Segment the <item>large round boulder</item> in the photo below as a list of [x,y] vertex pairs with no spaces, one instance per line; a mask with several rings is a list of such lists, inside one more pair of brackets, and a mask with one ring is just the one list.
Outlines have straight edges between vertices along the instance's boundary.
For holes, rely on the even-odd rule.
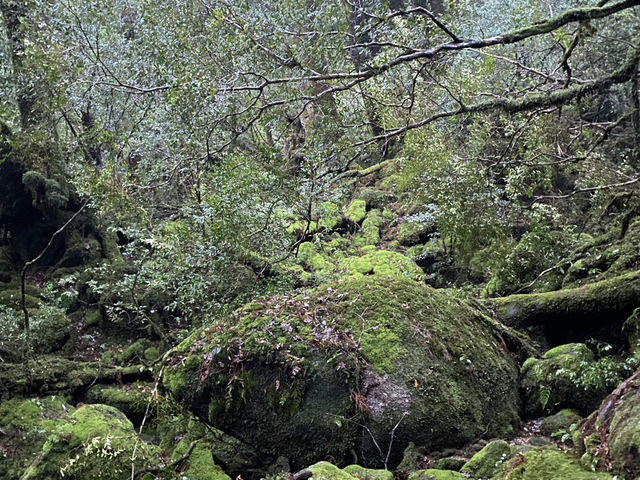
[[377,276],[353,278],[300,295],[268,298],[240,309],[232,318],[221,319],[193,333],[171,353],[164,371],[163,384],[181,403],[205,421],[261,451],[266,458],[284,455],[298,468],[329,457],[340,463],[355,459],[362,465],[394,464],[410,441],[436,449],[460,445],[484,435],[496,436],[510,433],[518,420],[517,370],[506,344],[513,340],[509,331],[451,295],[404,278]]

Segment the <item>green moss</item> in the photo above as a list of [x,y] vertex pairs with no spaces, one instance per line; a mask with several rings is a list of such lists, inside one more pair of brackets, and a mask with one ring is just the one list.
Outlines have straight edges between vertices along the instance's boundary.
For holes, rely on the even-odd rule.
[[[214,461],[212,455],[211,450],[212,446],[206,442],[199,442],[193,449],[188,457],[181,466],[180,471],[180,478],[187,480],[231,480]],[[190,444],[186,439],[182,439],[178,444],[172,454],[171,460],[176,461],[184,456],[188,449]]]
[[309,222],[301,220],[299,220],[290,225],[287,229],[287,233],[292,234],[300,234],[305,233],[312,234],[318,232],[320,227],[317,221],[313,221]]
[[636,388],[630,388],[623,397],[621,402],[617,406],[609,427],[608,448],[614,471],[619,473],[626,478],[638,478],[640,474],[640,396],[639,392],[640,382],[636,379],[633,385]]
[[114,386],[96,385],[90,388],[87,394],[87,401],[91,403],[105,404],[113,407],[124,413],[130,418],[135,417],[144,412],[148,404],[153,386],[149,384],[141,383],[129,384],[119,387]]
[[144,355],[145,350],[149,347],[149,342],[146,338],[141,338],[135,342],[125,348],[118,356],[118,360],[121,365],[138,364],[140,363],[140,360],[145,358]]
[[298,258],[306,265],[314,271],[319,272],[323,270],[329,266],[328,262],[325,259],[321,254],[317,252],[316,247],[313,243],[309,242],[304,242],[299,246],[298,253]]
[[152,363],[159,359],[159,358],[161,354],[158,348],[152,346],[144,350],[144,358],[148,363]]
[[2,433],[0,437],[0,450],[11,453],[3,455],[4,459],[0,463],[0,478],[20,478],[34,458],[36,458],[49,434],[56,430],[57,426],[63,423],[66,415],[74,410],[61,395],[48,397],[24,400],[19,398],[14,398],[0,404],[0,429]]
[[84,316],[84,320],[87,326],[95,325],[99,324],[102,320],[102,315],[100,311],[100,310],[95,309],[97,310],[90,310],[86,311]]
[[366,215],[366,200],[354,200],[347,208],[345,212],[345,217],[349,220],[354,223],[359,223],[365,219]]
[[540,432],[544,435],[551,435],[560,431],[568,431],[571,425],[578,424],[582,421],[582,416],[576,411],[572,409],[563,409],[554,415],[544,418],[540,426]]
[[342,217],[340,213],[340,207],[336,204],[332,202],[324,202],[319,205],[320,211],[318,225],[320,229],[326,230],[330,231],[336,229],[342,222]]
[[448,470],[428,469],[426,470],[420,470],[413,473],[409,475],[408,480],[464,480],[467,478],[460,473]]
[[491,478],[499,471],[502,464],[509,458],[511,451],[509,444],[503,440],[494,440],[486,445],[484,448],[477,453],[466,463],[461,467],[461,472],[469,476],[469,478],[480,479],[487,479]]
[[636,308],[628,319],[623,323],[622,331],[626,336],[631,352],[638,358],[640,358],[640,308]]
[[[350,451],[359,445],[371,458],[377,455],[371,443],[359,444],[368,438],[357,433],[357,424],[334,419],[349,418],[358,413],[351,391],[366,391],[368,396],[358,407],[372,409],[366,424],[376,438],[387,435],[405,414],[409,415],[395,431],[398,448],[403,448],[411,439],[432,447],[458,445],[470,441],[489,428],[492,434],[503,434],[512,430],[517,413],[516,369],[502,340],[505,330],[457,299],[408,279],[376,275],[354,277],[293,296],[268,297],[259,302],[265,307],[251,312],[240,311],[232,318],[220,318],[215,323],[197,331],[171,352],[164,372],[163,385],[186,407],[242,440],[272,454],[284,455],[303,466],[315,458],[331,455],[339,461],[348,457]],[[251,372],[251,386],[236,390],[241,372]],[[295,441],[300,430],[309,431],[306,442]],[[489,400],[496,395],[504,400],[500,403]],[[243,400],[227,403],[231,397]]]
[[343,471],[358,479],[363,480],[393,480],[393,473],[387,470],[365,468],[358,465],[349,465],[343,469]]
[[640,271],[635,271],[609,279],[583,286],[578,288],[534,294],[520,294],[492,300],[491,304],[495,308],[499,318],[506,324],[518,328],[522,328],[536,325],[549,324],[557,328],[571,321],[572,318],[586,318],[593,316],[610,319],[632,310],[637,306],[637,300],[640,296]]
[[414,246],[426,242],[429,234],[433,232],[433,226],[424,223],[404,221],[400,226],[398,233],[397,238],[401,245],[406,246]]
[[379,250],[359,257],[350,257],[343,260],[340,265],[345,271],[346,275],[369,275],[371,274],[393,276],[402,276],[414,279],[420,279],[423,275],[422,270],[410,259],[400,253],[381,250]]
[[612,480],[612,476],[605,473],[597,473],[585,470],[580,465],[576,460],[565,454],[553,448],[545,448],[537,450],[533,450],[516,457],[507,463],[502,474],[496,477],[496,479],[503,480],[556,480],[560,479],[567,480]]
[[583,376],[589,366],[595,364],[595,358],[593,352],[583,343],[572,343],[558,346],[546,352],[541,360],[529,359],[524,363],[521,370],[522,376],[521,384],[525,395],[525,401],[524,408],[527,415],[532,416],[538,415],[544,411],[554,412],[564,407],[575,408],[585,414],[595,409],[607,393],[605,385],[585,384]]
[[308,468],[312,473],[312,480],[353,480],[354,477],[350,474],[340,469],[332,464],[328,462],[323,461],[310,466]]
[[361,231],[356,236],[354,240],[354,244],[361,247],[369,245],[377,245],[380,241],[380,229],[384,222],[384,220],[379,210],[371,210],[367,215],[364,221],[363,220]]

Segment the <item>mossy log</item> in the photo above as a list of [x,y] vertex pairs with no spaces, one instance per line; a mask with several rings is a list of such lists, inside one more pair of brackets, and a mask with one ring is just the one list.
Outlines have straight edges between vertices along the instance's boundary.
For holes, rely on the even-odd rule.
[[104,366],[97,362],[81,362],[64,359],[57,357],[42,357],[35,360],[30,361],[28,366],[22,363],[0,363],[0,400],[17,395],[69,394],[74,395],[94,384],[101,383],[106,384],[118,382],[148,381],[152,380],[152,372],[147,368],[139,366],[125,367],[118,367]]
[[492,300],[491,304],[499,320],[511,327],[520,329],[535,326],[543,326],[547,340],[553,344],[558,344],[583,340],[591,337],[617,344],[625,344],[621,331],[622,325],[638,305],[640,297],[640,271],[636,271],[577,288],[544,293],[515,295]]

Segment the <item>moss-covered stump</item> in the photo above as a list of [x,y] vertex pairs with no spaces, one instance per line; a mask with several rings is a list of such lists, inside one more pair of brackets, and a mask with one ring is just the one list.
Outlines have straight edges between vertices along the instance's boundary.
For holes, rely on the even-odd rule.
[[614,480],[611,475],[604,473],[598,473],[584,469],[576,459],[552,447],[546,447],[540,449],[532,450],[513,458],[504,465],[503,471],[494,477],[495,480],[607,480]]
[[591,414],[588,418],[580,427],[577,437],[577,446],[583,454],[583,464],[600,469],[612,471],[623,478],[632,479],[640,477],[640,372],[636,372],[613,392],[603,400],[598,410]]
[[487,444],[481,451],[477,453],[466,463],[462,467],[460,471],[464,474],[466,478],[481,479],[491,479],[500,469],[502,464],[510,457],[511,451],[509,444],[503,440],[496,440]]
[[536,294],[513,295],[491,301],[498,317],[503,323],[516,328],[524,328],[534,326],[544,326],[545,335],[551,344],[557,344],[584,340],[592,337],[609,343],[620,344],[626,343],[621,331],[624,322],[638,305],[640,294],[640,271],[636,271],[577,288]]
[[624,377],[625,365],[607,357],[596,360],[594,353],[583,343],[573,343],[559,346],[547,351],[541,359],[531,358],[524,363],[521,370],[521,385],[523,393],[523,412],[530,419],[546,412],[554,413],[564,408],[573,408],[586,415],[595,410],[602,400]]
[[164,376],[164,385],[182,404],[208,422],[270,456],[286,455],[297,469],[330,455],[341,463],[350,458],[352,448],[358,452],[359,463],[369,466],[381,465],[383,459],[371,439],[372,435],[386,453],[390,431],[395,430],[390,466],[399,461],[400,453],[411,440],[434,449],[461,445],[485,433],[496,436],[511,432],[517,420],[517,372],[497,325],[461,301],[407,279],[377,276],[353,278],[294,297],[272,297],[195,332],[171,353]]

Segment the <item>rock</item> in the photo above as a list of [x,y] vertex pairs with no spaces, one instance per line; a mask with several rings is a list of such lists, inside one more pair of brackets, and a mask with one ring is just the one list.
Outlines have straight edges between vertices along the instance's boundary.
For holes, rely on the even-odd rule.
[[478,479],[488,479],[493,477],[500,469],[502,464],[510,457],[511,449],[508,443],[503,440],[494,440],[486,445],[481,451],[477,453],[466,463],[462,467],[460,471],[469,478]]
[[564,408],[573,408],[586,415],[595,409],[606,395],[624,378],[625,365],[607,357],[597,360],[592,351],[583,343],[573,343],[556,347],[546,352],[541,359],[529,358],[523,365],[521,371],[521,384],[524,402],[523,409],[527,418],[534,418],[545,412],[556,412]]
[[347,208],[344,215],[347,219],[354,223],[359,223],[365,219],[366,215],[366,200],[353,200]]
[[[0,462],[0,478],[20,478],[24,480],[48,480],[64,476],[81,480],[90,479],[123,480],[131,477],[133,451],[137,472],[156,461],[159,454],[158,448],[139,440],[131,422],[115,408],[104,405],[85,405],[77,409],[69,405],[59,395],[40,399],[23,400],[13,399],[0,405],[0,427],[5,434],[0,441],[0,447],[5,454],[5,461]],[[12,452],[8,458],[5,452]]]
[[390,465],[399,463],[399,454],[411,440],[433,449],[464,444],[485,433],[500,435],[512,432],[517,420],[516,370],[499,325],[453,297],[410,280],[386,276],[353,278],[317,289],[305,295],[273,297],[262,301],[264,309],[239,310],[232,319],[222,319],[193,333],[169,355],[163,379],[164,386],[189,410],[227,433],[273,457],[283,455],[291,459],[295,470],[329,455],[341,463],[352,457],[351,450],[356,450],[364,466],[382,465],[384,459],[370,437],[374,437],[385,453],[390,432],[394,430]]
[[613,392],[603,400],[598,410],[592,413],[580,427],[576,443],[580,451],[584,452],[583,459],[587,465],[612,471],[623,478],[632,479],[640,476],[640,372],[636,372]]
[[540,432],[544,435],[550,436],[555,433],[562,430],[568,431],[572,424],[579,424],[583,418],[577,411],[570,409],[562,409],[556,414],[543,419],[540,426]]
[[311,480],[353,480],[354,477],[350,474],[342,470],[330,463],[325,461],[321,461],[307,468],[312,473]]
[[466,477],[461,474],[461,473],[448,470],[428,469],[426,470],[421,470],[414,472],[410,475],[409,474],[408,480],[466,480]]
[[505,464],[502,472],[493,479],[498,480],[609,480],[613,480],[611,475],[604,473],[596,473],[585,469],[572,457],[552,447],[546,447],[539,449],[531,450],[515,457]]
[[183,474],[183,478],[185,477],[191,480],[232,480],[229,476],[222,471],[220,467],[215,464],[211,452],[211,444],[204,442],[199,442],[189,451],[191,444],[183,439],[176,447],[172,454],[171,460],[176,461],[184,457],[188,452],[188,457],[184,460],[184,464],[180,470]]
[[393,480],[394,477],[391,471],[380,469],[371,469],[362,467],[358,465],[349,465],[342,470],[347,473],[359,480]]

